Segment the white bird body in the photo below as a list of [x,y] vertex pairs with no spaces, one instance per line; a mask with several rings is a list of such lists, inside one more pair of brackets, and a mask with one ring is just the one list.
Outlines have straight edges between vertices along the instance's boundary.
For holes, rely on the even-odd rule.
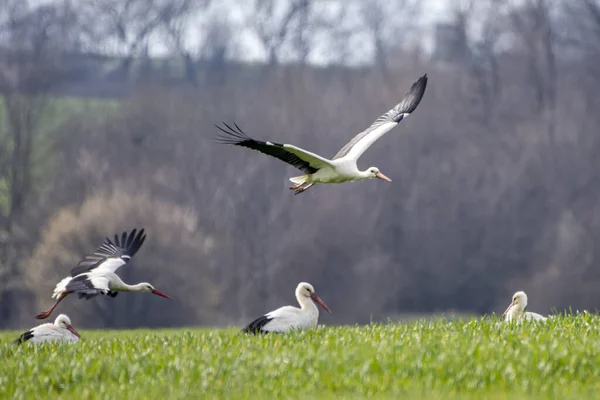
[[290,178],[293,183],[300,184],[307,182],[309,183],[336,184],[353,181],[360,181],[371,177],[371,173],[360,171],[358,168],[355,160],[347,159],[340,159],[336,160],[332,160],[330,165],[323,167],[313,174],[309,175],[304,175],[296,177]]
[[505,317],[505,321],[533,320],[538,321],[545,321],[547,318],[537,313],[525,311],[528,301],[527,296],[524,291],[519,291],[514,294],[511,303],[506,310],[503,315]]
[[149,292],[170,299],[170,297],[157,290],[150,284],[146,282],[131,285],[125,284],[115,272],[132,259],[145,240],[144,228],[140,230],[136,237],[136,228],[128,235],[124,231],[121,238],[115,234],[114,243],[108,238],[92,255],[88,255],[73,268],[70,276],[63,279],[56,285],[52,297],[57,300],[50,309],[37,315],[36,318],[41,319],[47,318],[58,304],[68,295],[76,292],[80,298],[89,299],[99,295],[117,296],[119,292]]
[[303,171],[305,175],[289,178],[293,183],[290,189],[295,190],[295,194],[301,193],[313,185],[318,183],[327,184],[357,181],[373,178],[378,178],[385,181],[392,182],[389,178],[380,172],[378,168],[372,167],[362,171],[357,168],[357,160],[373,143],[397,125],[417,108],[424,94],[427,83],[427,74],[414,83],[404,98],[393,108],[381,116],[366,129],[351,139],[331,160],[293,145],[255,140],[244,133],[235,123],[233,127],[223,122],[225,128],[218,126],[216,127],[227,135],[219,137],[222,142],[256,150],[279,159]]
[[319,297],[315,294],[314,289],[309,283],[301,282],[297,287],[295,292],[300,308],[292,306],[285,306],[270,312],[250,323],[241,331],[249,333],[266,333],[271,332],[286,333],[292,330],[302,330],[317,328],[319,312],[313,300],[321,305],[326,311],[331,312]]
[[[149,283],[141,283],[130,285],[122,281],[120,277],[115,273],[105,269],[98,269],[88,273],[80,274],[81,277],[87,277],[95,289],[111,292],[111,291],[120,292],[152,292],[152,290],[147,287]],[[58,298],[61,293],[65,292],[68,284],[74,277],[67,277],[62,280],[56,287],[52,296],[52,298]]]
[[61,313],[56,319],[54,323],[48,323],[37,326],[24,333],[12,343],[18,344],[26,342],[31,343],[40,343],[54,341],[74,342],[79,340],[79,335],[72,326],[69,317]]

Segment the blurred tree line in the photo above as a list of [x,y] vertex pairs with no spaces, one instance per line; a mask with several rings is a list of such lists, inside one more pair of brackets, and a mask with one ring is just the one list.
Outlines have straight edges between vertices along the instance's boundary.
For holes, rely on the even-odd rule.
[[[3,0],[0,9],[0,327],[30,323],[35,312],[48,306],[53,287],[84,254],[95,249],[106,236],[136,227],[147,228],[148,240],[132,263],[119,272],[127,283],[148,281],[177,300],[171,302],[140,294],[88,301],[70,300],[60,306],[82,327],[116,327],[238,324],[281,305],[293,303],[293,290],[300,280],[311,282],[335,313],[322,319],[323,323],[356,323],[407,312],[501,312],[515,290],[526,290],[534,310],[595,309],[600,300],[600,270],[595,238],[600,238],[600,112],[600,0],[455,1],[439,21],[432,19],[426,3],[410,0],[376,1],[256,0],[247,2],[195,0],[59,0],[43,2]],[[215,144],[215,122],[235,121],[254,137],[292,143],[324,155],[332,155],[349,139],[394,105],[422,73],[430,76],[429,87],[416,113],[376,144],[360,160],[361,167],[376,165],[394,181],[390,184],[376,181],[319,187],[299,196],[292,196],[287,178],[298,172],[256,152]]]

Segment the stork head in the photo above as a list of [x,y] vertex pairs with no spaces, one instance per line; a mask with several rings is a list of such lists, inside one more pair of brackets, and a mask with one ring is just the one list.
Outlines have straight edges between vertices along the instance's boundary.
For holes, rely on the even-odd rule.
[[161,292],[153,287],[150,283],[145,282],[138,284],[140,290],[138,291],[143,292],[145,292],[152,293],[159,296],[169,299],[171,299],[169,296]]
[[74,335],[79,338],[80,336],[78,332],[72,327],[70,318],[66,315],[64,314],[60,314],[55,320],[54,325],[60,328],[69,330]]
[[387,182],[391,182],[391,179],[386,176],[382,173],[381,173],[377,167],[369,167],[365,172],[364,170],[365,177],[368,179],[377,178],[383,180]]
[[512,296],[512,301],[508,307],[503,314],[503,316],[507,316],[507,319],[511,319],[513,316],[517,316],[523,313],[527,305],[527,296],[524,291],[518,291]]
[[317,295],[314,290],[313,286],[310,284],[305,282],[301,282],[297,287],[296,291],[296,295],[298,299],[302,298],[302,297],[311,299],[318,304],[324,309],[328,312],[331,313],[331,312],[322,300]]

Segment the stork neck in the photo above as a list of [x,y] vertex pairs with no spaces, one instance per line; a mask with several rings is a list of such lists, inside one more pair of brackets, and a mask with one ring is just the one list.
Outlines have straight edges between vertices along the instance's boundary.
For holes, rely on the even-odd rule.
[[318,309],[317,307],[311,299],[305,296],[297,294],[297,300],[300,305],[301,310],[305,312],[311,312],[315,313],[315,311],[318,315]]
[[135,292],[140,292],[143,290],[144,286],[142,283],[132,285],[124,284],[127,288],[126,291]]
[[361,171],[359,170],[358,172],[361,178],[366,179],[372,177],[371,173],[367,170]]
[[142,283],[134,284],[135,285],[130,285],[124,282],[115,274],[115,277],[111,285],[111,289],[127,292],[139,292],[141,291],[143,287]]
[[517,318],[521,316],[523,314],[524,310],[524,309],[521,304],[516,304],[512,306],[507,314],[508,314],[509,319]]

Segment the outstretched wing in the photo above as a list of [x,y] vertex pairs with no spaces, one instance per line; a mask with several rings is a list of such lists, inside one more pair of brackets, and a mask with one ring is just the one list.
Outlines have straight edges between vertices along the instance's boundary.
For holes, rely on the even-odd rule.
[[412,113],[417,107],[421,101],[427,85],[427,74],[420,78],[412,85],[410,90],[400,102],[393,108],[375,120],[372,125],[351,139],[347,144],[343,146],[333,158],[335,160],[347,156],[354,159],[358,159],[374,142],[386,133],[399,124],[400,121]]
[[326,166],[332,166],[331,161],[318,155],[289,144],[281,144],[268,141],[260,141],[253,139],[247,135],[234,123],[235,129],[223,122],[224,128],[217,125],[215,126],[225,134],[218,137],[218,140],[222,143],[235,145],[250,148],[279,159],[295,167],[308,174],[312,174]]
[[74,277],[83,273],[91,271],[95,269],[101,268],[114,273],[120,267],[130,261],[144,243],[146,236],[143,228],[137,233],[137,229],[133,229],[129,235],[124,231],[121,236],[115,235],[113,242],[107,237],[104,242],[96,251],[79,262],[77,266],[72,269],[71,276]]

